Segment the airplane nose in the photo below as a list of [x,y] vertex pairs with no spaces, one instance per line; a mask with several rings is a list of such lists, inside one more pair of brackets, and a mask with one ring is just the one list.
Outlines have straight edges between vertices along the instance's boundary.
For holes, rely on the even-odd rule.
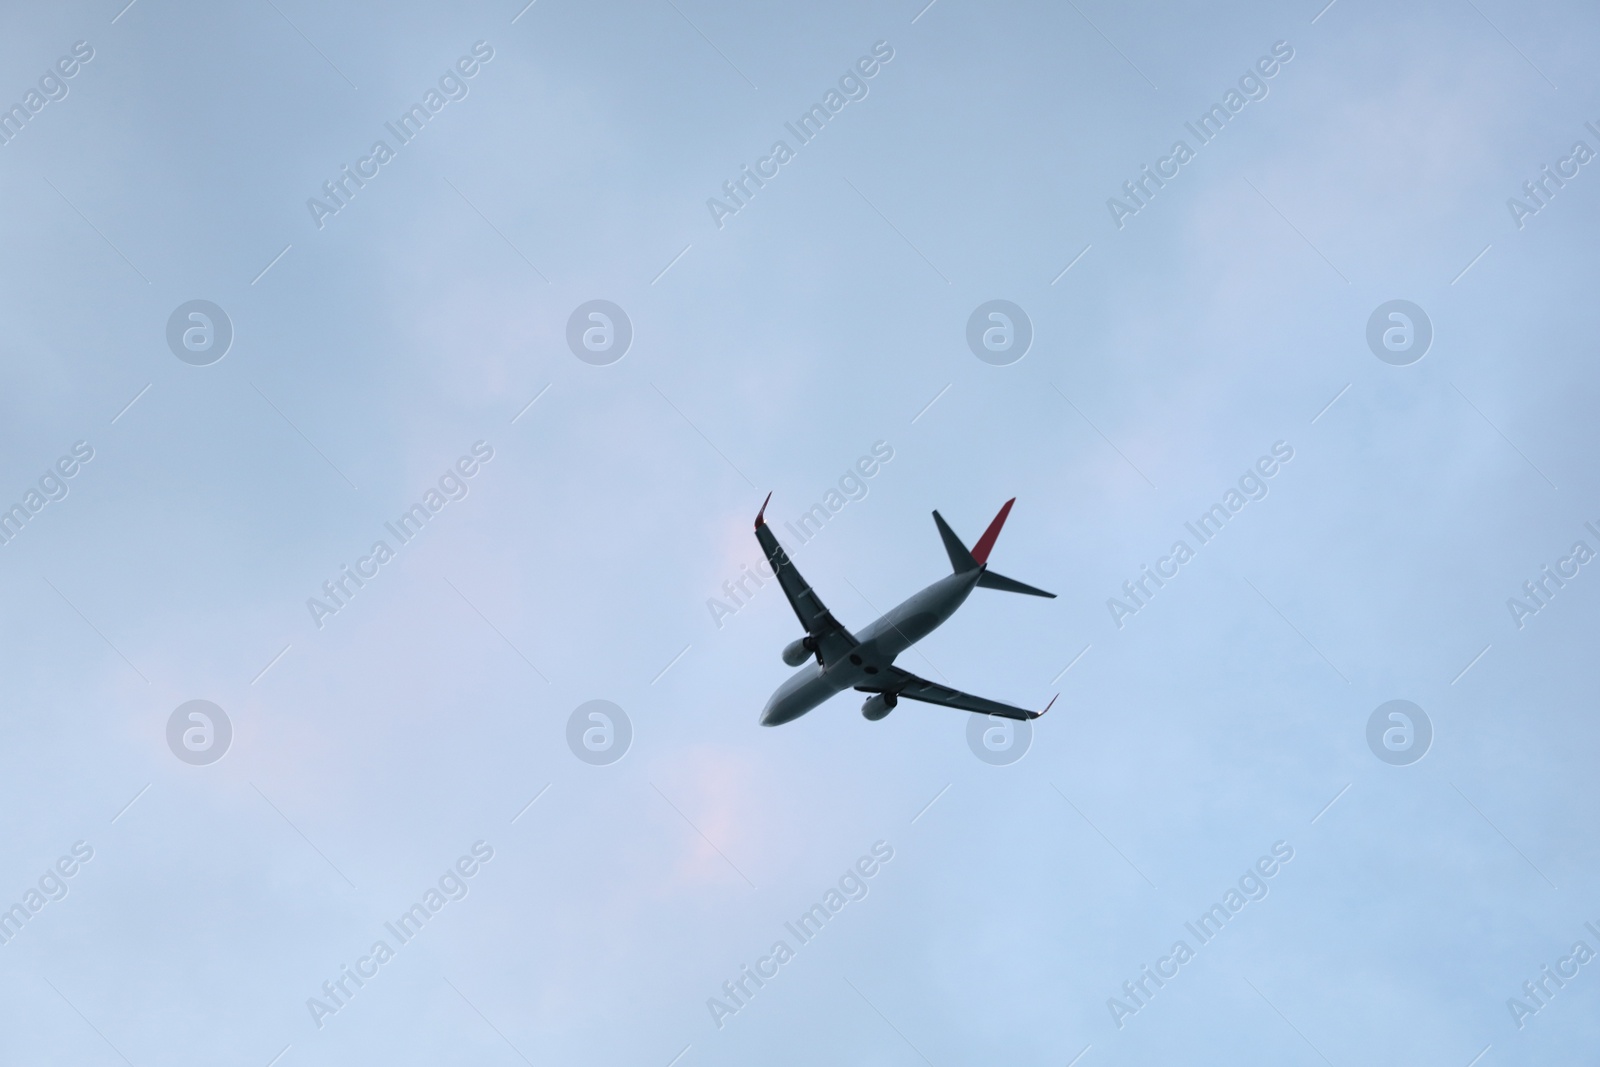
[[803,669],[773,693],[763,711],[759,721],[762,726],[778,726],[789,722],[804,714],[821,702],[821,697],[812,693],[818,678],[816,672]]

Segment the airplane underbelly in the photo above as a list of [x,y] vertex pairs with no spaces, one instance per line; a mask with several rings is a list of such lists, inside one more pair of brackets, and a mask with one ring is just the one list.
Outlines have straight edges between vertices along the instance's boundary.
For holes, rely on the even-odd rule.
[[897,655],[936,629],[944,620],[937,613],[930,611],[916,611],[895,619],[892,626],[886,627],[876,643],[880,650],[891,657]]

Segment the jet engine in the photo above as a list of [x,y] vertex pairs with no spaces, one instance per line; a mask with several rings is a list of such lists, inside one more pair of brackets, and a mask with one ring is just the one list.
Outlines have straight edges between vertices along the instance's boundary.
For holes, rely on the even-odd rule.
[[795,640],[785,647],[782,653],[782,659],[785,664],[791,667],[801,666],[807,659],[813,656],[816,650],[816,644],[814,638],[808,636]]
[[893,710],[897,703],[897,696],[892,693],[877,693],[868,698],[863,704],[862,709],[863,716],[870,721],[878,721],[885,717]]

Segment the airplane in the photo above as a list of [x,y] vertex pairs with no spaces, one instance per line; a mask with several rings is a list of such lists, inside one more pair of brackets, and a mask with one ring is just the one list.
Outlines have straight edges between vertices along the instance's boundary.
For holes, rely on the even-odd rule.
[[933,516],[954,573],[936,581],[854,635],[841,625],[802,577],[763,518],[771,492],[755,518],[755,535],[806,634],[784,648],[781,659],[789,666],[802,668],[776,690],[760,716],[762,726],[778,726],[800,717],[850,687],[869,694],[861,709],[864,718],[875,722],[889,715],[901,697],[976,713],[1027,721],[1042,716],[1054,702],[1037,712],[975,696],[921,678],[893,665],[896,657],[947,620],[977,586],[1052,599],[1056,595],[988,570],[987,560],[1016,498],[1008,500],[970,551],[935,509]]

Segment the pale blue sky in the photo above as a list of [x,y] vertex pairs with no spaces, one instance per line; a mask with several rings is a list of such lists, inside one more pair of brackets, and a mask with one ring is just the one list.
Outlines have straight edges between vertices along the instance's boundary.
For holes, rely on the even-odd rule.
[[[1593,828],[1594,564],[1518,629],[1505,602],[1600,523],[1593,420],[1595,163],[1584,166],[1519,230],[1506,202],[1600,124],[1596,13],[1579,5],[1201,5],[892,3],[742,8],[701,1],[370,6],[333,12],[296,0],[220,6],[67,2],[3,17],[0,103],[17,102],[79,40],[95,54],[1,151],[0,504],[10,505],[79,440],[95,455],[0,553],[7,749],[0,770],[0,903],[10,905],[79,840],[95,854],[0,952],[7,1063],[391,1063],[892,1064],[1228,1062],[1510,1064],[1572,1062],[1600,1040],[1600,977],[1591,963],[1519,1030],[1506,1003],[1600,922]],[[994,567],[1060,595],[1050,602],[982,591],[901,664],[972,692],[1033,707],[1062,694],[1019,763],[990,767],[967,750],[965,713],[908,703],[874,724],[845,696],[777,730],[756,725],[798,625],[772,587],[716,628],[706,603],[758,553],[749,522],[769,489],[774,518],[797,517],[880,439],[895,455],[795,559],[830,608],[853,629],[948,571],[930,510],[969,540],[1015,495]],[[854,901],[719,1030],[706,1005],[879,840],[895,851]],[[1106,1005],[1279,840],[1295,858],[1122,1029]],[[454,900],[319,1029],[306,1005],[479,840],[495,853]],[[1295,457],[1120,630],[1105,606],[1279,440]],[[320,630],[305,604],[481,440],[494,458]],[[720,229],[705,206],[880,41],[894,52],[855,100]],[[1280,41],[1294,58],[1120,230],[1106,204]],[[494,56],[321,230],[305,205],[481,40]],[[967,316],[994,298],[1021,305],[1035,332],[1025,359],[992,367],[966,349]],[[191,367],[166,347],[167,317],[193,298],[221,305],[236,335],[225,359]],[[1420,362],[1391,367],[1366,348],[1367,316],[1393,298],[1422,306],[1435,336]],[[1392,698],[1422,706],[1435,736],[1422,761],[1392,767],[1366,747],[1367,717]],[[624,359],[594,367],[567,350],[567,316],[595,298],[622,306],[635,333]],[[583,764],[566,746],[567,716],[594,698],[627,711],[633,747],[611,766]],[[167,749],[167,717],[194,698],[223,707],[234,735],[221,761],[193,767]]]

